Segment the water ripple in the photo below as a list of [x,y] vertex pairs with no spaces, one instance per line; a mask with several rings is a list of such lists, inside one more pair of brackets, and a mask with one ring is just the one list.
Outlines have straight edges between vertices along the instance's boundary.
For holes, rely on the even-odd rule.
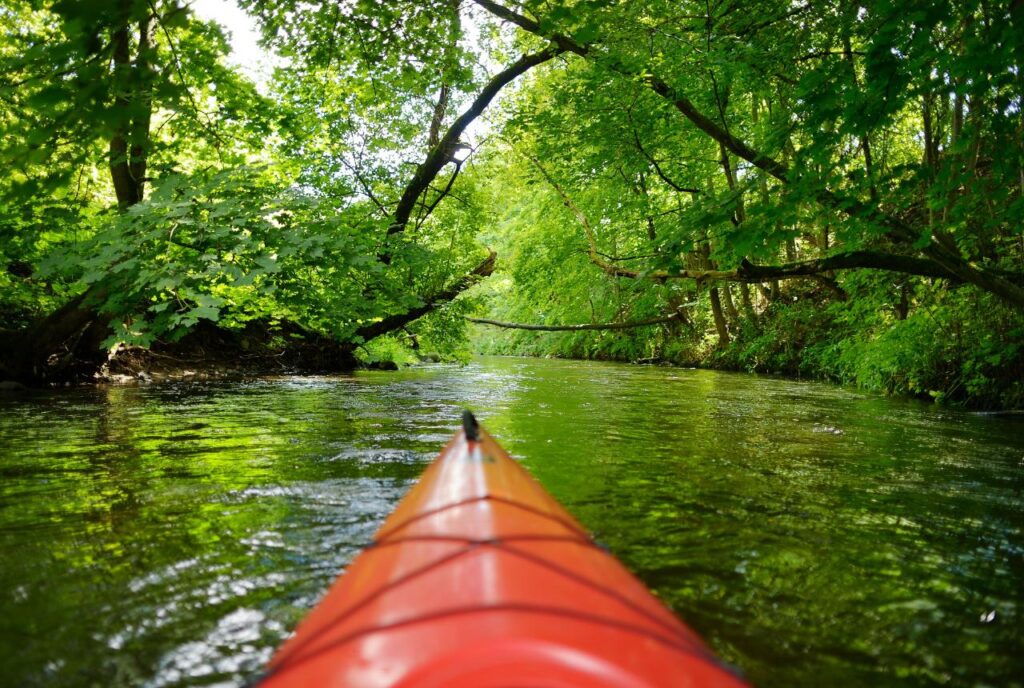
[[818,384],[695,370],[580,362],[490,358],[469,364],[351,375],[286,377],[240,382],[201,381],[130,388],[85,389],[0,398],[0,660],[11,686],[241,686],[254,677],[275,648],[358,552],[456,427],[462,408],[476,410],[488,429],[606,544],[725,657],[763,686],[1020,685],[1024,536],[1024,417],[965,413]]

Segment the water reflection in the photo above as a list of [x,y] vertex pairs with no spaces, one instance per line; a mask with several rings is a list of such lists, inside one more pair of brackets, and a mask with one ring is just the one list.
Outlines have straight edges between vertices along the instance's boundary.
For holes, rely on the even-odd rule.
[[483,359],[466,368],[436,367],[388,373],[90,390],[0,398],[0,655],[11,685],[240,685],[259,670],[269,653],[364,543],[455,427],[462,406],[477,409],[490,430],[616,553],[725,656],[761,685],[1019,685],[1024,668],[1021,608],[1024,585],[1024,423],[1020,417],[981,416],[878,398],[828,386],[701,371],[523,359]]

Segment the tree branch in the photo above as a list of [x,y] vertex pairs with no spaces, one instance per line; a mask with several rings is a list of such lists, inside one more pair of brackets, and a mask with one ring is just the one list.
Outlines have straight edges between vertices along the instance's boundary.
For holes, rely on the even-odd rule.
[[358,168],[358,163],[349,163],[345,156],[340,156],[339,159],[340,164],[349,170],[365,195],[377,208],[380,211],[386,215],[388,213],[386,205],[376,196],[367,180],[364,179]]
[[440,191],[435,199],[427,206],[424,200],[424,211],[416,220],[416,230],[420,227],[432,213],[443,199],[449,195],[456,179],[460,173],[462,164],[459,160],[455,160],[455,169],[450,176],[444,189]]
[[[535,331],[578,331],[601,330],[616,330],[629,329],[662,324],[679,320],[682,312],[676,312],[665,316],[644,320],[612,323],[562,325],[541,325],[506,322],[483,318],[466,317],[467,321],[479,324],[484,324],[509,329],[519,329]],[[680,309],[696,305],[696,303],[681,304]]]
[[413,177],[406,187],[395,210],[392,223],[387,230],[388,236],[403,232],[419,198],[440,171],[452,158],[452,154],[466,128],[482,113],[501,89],[516,78],[532,68],[552,58],[563,51],[555,47],[549,47],[537,53],[525,55],[501,72],[495,75],[482,89],[467,109],[452,124],[438,142],[430,151],[423,163],[419,165]]
[[638,271],[621,268],[605,260],[600,256],[604,255],[598,250],[595,235],[588,219],[582,211],[564,191],[560,185],[553,179],[537,158],[527,155],[528,159],[540,172],[545,179],[560,196],[564,205],[572,211],[583,228],[588,242],[588,254],[591,261],[603,269],[609,275],[635,278],[639,275]]
[[423,305],[363,326],[357,329],[353,334],[353,338],[360,337],[366,342],[389,332],[395,331],[433,311],[439,307],[451,301],[464,291],[492,273],[495,265],[496,253],[491,249],[487,258],[476,267],[448,288],[433,294],[425,298]]
[[867,269],[876,269],[933,278],[962,281],[957,275],[938,262],[928,259],[868,250],[845,252],[822,258],[788,263],[777,266],[753,264],[745,260],[734,270],[685,270],[670,272],[662,270],[644,271],[627,269],[606,260],[597,248],[595,235],[587,217],[558,184],[536,158],[528,157],[561,198],[564,205],[572,211],[583,228],[589,245],[588,253],[591,261],[609,275],[636,279],[643,277],[659,282],[677,279],[692,279],[698,281],[726,281],[756,283],[772,280],[819,276],[832,270]]
[[[163,17],[161,17],[153,0],[147,0],[153,15],[161,29],[167,42],[169,50],[173,59],[173,66],[184,91],[195,115],[195,121],[220,145],[225,145],[224,141],[207,114],[202,111],[197,102],[183,71],[181,60],[176,45],[166,24]],[[174,9],[168,16],[178,11]]]
[[658,177],[676,191],[682,193],[698,194],[702,193],[700,189],[685,187],[679,185],[669,177],[665,173],[655,158],[648,153],[644,148],[637,132],[634,127],[633,131],[634,139],[637,148],[642,155],[653,167]]
[[440,137],[440,130],[445,116],[449,98],[450,88],[447,83],[442,83],[440,89],[437,102],[436,102],[429,130],[428,139],[428,147],[433,148],[439,143]]

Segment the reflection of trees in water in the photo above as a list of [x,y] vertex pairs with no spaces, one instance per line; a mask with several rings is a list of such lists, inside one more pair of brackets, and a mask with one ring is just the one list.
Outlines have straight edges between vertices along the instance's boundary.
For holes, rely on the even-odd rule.
[[1007,446],[1019,443],[1010,432],[991,438],[981,425],[965,444],[963,426],[977,420],[960,414],[943,421],[933,407],[872,397],[824,386],[709,372],[632,368],[555,361],[535,363],[500,418],[487,423],[493,434],[507,433],[536,476],[619,556],[720,651],[744,668],[750,677],[798,684],[848,684],[929,683],[950,676],[995,675],[1012,675],[1014,632],[979,623],[975,609],[999,609],[996,618],[1013,611],[1023,573],[1012,570],[1012,542],[1021,543],[1020,530],[1012,526],[1024,478],[1005,458]]
[[1022,546],[1018,520],[1024,479],[1015,462],[1023,447],[1011,421],[967,416],[822,386],[714,372],[557,361],[486,359],[471,366],[256,383],[106,389],[81,393],[72,404],[35,402],[30,413],[0,415],[0,431],[15,441],[0,448],[0,589],[24,591],[0,600],[0,639],[17,638],[21,653],[8,663],[10,677],[40,676],[49,661],[63,662],[49,682],[139,685],[163,662],[181,662],[189,643],[197,643],[196,662],[241,661],[241,673],[255,671],[260,652],[275,645],[282,631],[243,644],[231,630],[243,609],[290,629],[373,530],[458,420],[458,409],[466,406],[605,543],[722,652],[763,683],[842,684],[928,683],[945,674],[964,682],[1019,674],[1017,607],[1022,573],[1012,554]]

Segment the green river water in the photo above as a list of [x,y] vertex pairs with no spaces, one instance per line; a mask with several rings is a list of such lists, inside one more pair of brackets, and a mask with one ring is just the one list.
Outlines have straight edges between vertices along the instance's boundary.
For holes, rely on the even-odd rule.
[[825,385],[695,370],[544,360],[484,358],[464,367],[440,366],[333,377],[293,377],[246,382],[199,382],[0,395],[0,686],[240,686],[249,680],[375,529],[455,429],[462,406],[474,408],[489,431],[632,570],[730,662],[760,686],[1024,686],[1024,417],[975,414],[874,396]]

